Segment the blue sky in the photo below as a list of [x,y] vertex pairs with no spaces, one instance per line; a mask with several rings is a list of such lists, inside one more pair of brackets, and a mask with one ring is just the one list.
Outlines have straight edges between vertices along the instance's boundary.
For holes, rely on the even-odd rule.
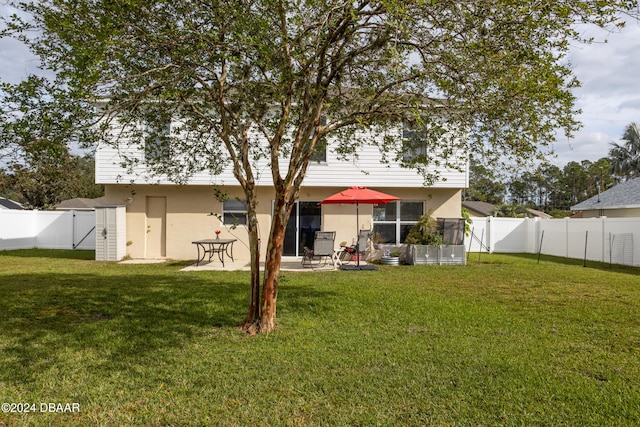
[[[583,85],[573,93],[577,96],[577,107],[583,111],[579,118],[584,127],[569,140],[560,133],[554,147],[558,157],[551,162],[561,167],[570,161],[595,160],[607,156],[611,141],[619,139],[627,125],[633,121],[640,122],[640,25],[637,21],[629,20],[625,28],[616,33],[609,33],[591,28],[585,31],[585,35],[594,36],[597,41],[589,45],[575,44],[572,48],[568,60],[575,74]],[[35,71],[38,63],[20,43],[13,40],[0,39],[0,80],[16,82],[28,73]],[[7,6],[0,4],[0,14],[7,14]]]

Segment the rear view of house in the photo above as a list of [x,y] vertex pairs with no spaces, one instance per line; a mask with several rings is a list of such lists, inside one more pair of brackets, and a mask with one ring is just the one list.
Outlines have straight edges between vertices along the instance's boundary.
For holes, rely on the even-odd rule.
[[[416,220],[431,210],[436,217],[460,217],[461,201],[461,190],[469,184],[465,157],[460,155],[459,168],[439,170],[439,179],[425,188],[424,177],[412,169],[401,167],[399,160],[381,164],[381,152],[374,143],[364,146],[353,159],[342,159],[334,150],[335,146],[330,139],[324,148],[315,155],[308,169],[288,224],[283,252],[283,256],[303,256],[303,247],[311,245],[315,230],[336,231],[335,242],[356,243],[356,222],[361,229],[372,230],[380,242],[401,243]],[[193,241],[215,237],[215,230],[220,230],[220,238],[236,238],[234,257],[240,260],[250,259],[246,229],[246,207],[243,194],[229,167],[217,175],[206,173],[195,174],[185,185],[177,185],[164,178],[149,178],[145,171],[144,158],[155,154],[152,147],[133,153],[141,159],[139,166],[130,170],[122,166],[121,149],[101,144],[96,151],[96,182],[105,185],[105,204],[126,206],[126,225],[127,255],[134,258],[196,259],[196,251]],[[320,205],[320,201],[332,194],[352,185],[365,186],[397,196],[401,200],[383,205],[361,205],[358,219],[352,205]],[[258,182],[258,213],[262,250],[266,249],[274,195],[274,190],[268,163],[261,159],[256,170],[261,172]],[[372,132],[366,136],[373,141],[380,136]],[[222,202],[215,195],[221,193],[227,195]],[[403,131],[400,125],[396,130],[401,137]]]

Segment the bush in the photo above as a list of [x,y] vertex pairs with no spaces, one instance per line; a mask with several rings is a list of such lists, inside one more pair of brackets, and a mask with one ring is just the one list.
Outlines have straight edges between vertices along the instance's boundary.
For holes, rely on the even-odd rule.
[[404,242],[408,244],[431,245],[442,245],[443,243],[442,237],[437,230],[437,220],[428,213],[428,214],[422,216],[416,224],[412,227]]

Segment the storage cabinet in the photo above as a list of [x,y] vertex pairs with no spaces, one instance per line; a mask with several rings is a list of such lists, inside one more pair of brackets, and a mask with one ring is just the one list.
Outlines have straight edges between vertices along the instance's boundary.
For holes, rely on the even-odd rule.
[[126,255],[126,210],[125,206],[99,206],[95,208],[96,216],[96,253],[95,258],[99,261],[121,261]]

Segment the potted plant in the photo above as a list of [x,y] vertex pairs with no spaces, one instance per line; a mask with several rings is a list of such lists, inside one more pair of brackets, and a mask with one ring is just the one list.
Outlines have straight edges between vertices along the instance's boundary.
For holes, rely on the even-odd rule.
[[381,259],[381,263],[384,265],[398,265],[400,264],[399,259],[400,261],[400,252],[395,251],[391,253],[388,249]]
[[376,232],[372,234],[371,239],[374,248],[377,249],[380,247],[380,244],[384,243],[384,240],[380,232]]

